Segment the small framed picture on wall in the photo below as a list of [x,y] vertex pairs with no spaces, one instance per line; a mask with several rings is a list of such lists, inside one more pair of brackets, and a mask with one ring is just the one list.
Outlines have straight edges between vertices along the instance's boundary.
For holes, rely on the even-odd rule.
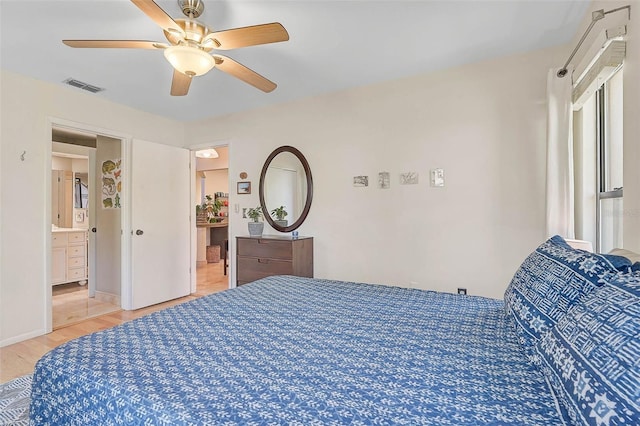
[[251,182],[247,181],[248,182],[238,182],[237,185],[237,194],[251,194]]

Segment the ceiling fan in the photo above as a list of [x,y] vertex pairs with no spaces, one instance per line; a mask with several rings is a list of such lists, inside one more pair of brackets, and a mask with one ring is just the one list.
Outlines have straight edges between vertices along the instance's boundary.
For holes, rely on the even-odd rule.
[[278,85],[229,57],[210,52],[217,50],[226,50],[290,40],[285,28],[279,22],[218,31],[214,31],[196,20],[203,12],[204,6],[201,0],[177,0],[187,19],[173,19],[152,0],[130,0],[143,12],[162,28],[169,44],[144,40],[62,40],[65,45],[76,48],[114,48],[159,49],[164,50],[164,56],[174,68],[172,83],[170,92],[172,96],[183,96],[187,94],[193,77],[205,74],[215,67],[267,93],[273,91]]

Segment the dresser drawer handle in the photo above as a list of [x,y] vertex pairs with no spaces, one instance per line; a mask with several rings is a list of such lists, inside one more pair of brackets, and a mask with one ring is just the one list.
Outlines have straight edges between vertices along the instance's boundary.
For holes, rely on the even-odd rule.
[[258,244],[269,244],[269,241],[265,240],[258,239]]
[[264,259],[258,258],[258,263],[268,264],[269,262],[269,260],[268,259]]

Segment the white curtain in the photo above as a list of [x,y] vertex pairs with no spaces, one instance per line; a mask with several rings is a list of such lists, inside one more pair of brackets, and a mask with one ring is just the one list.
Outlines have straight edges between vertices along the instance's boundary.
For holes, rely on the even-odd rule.
[[572,100],[572,88],[571,71],[563,79],[556,76],[558,69],[551,69],[548,74],[547,85],[547,148],[546,189],[546,230],[548,236],[560,235],[566,238],[574,238],[574,196],[572,130],[573,123]]

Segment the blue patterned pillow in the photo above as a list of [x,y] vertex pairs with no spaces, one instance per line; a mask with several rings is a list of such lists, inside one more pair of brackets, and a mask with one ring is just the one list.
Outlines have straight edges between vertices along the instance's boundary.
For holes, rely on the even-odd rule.
[[575,424],[606,425],[640,425],[640,273],[625,274],[621,273],[608,284],[594,291],[572,307],[569,311],[536,345],[541,367],[560,403]]
[[572,248],[559,236],[555,236],[545,242],[526,258],[514,276],[505,293],[505,305],[507,313],[511,315],[521,343],[526,353],[535,363],[536,357],[533,347],[536,341],[564,315],[570,307],[586,294],[592,291],[618,272],[612,264],[600,255]]
[[631,260],[626,257],[617,255],[607,254],[602,254],[602,256],[608,260],[618,271],[625,272],[631,272],[632,264]]

